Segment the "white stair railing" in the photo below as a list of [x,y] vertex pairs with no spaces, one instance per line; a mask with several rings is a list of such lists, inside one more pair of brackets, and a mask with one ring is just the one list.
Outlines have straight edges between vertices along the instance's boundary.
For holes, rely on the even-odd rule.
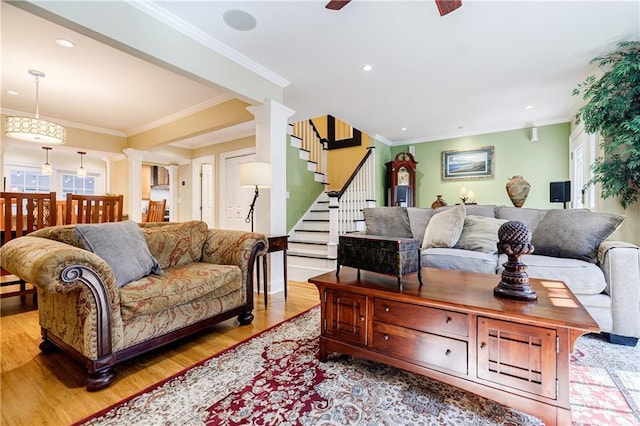
[[293,123],[293,129],[292,134],[301,139],[301,148],[309,152],[309,161],[316,163],[316,172],[321,173],[325,176],[327,172],[326,161],[326,152],[323,143],[318,134],[309,120],[304,120]]
[[329,205],[330,211],[330,232],[328,245],[329,257],[337,257],[338,235],[361,230],[364,219],[363,214],[363,208],[375,206],[375,151],[374,147],[370,147],[353,174],[347,181],[344,187],[339,191],[326,192],[330,199]]

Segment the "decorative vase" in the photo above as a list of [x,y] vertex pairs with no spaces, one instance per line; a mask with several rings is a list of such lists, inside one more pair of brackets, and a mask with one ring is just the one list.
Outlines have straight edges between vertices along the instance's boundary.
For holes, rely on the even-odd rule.
[[431,204],[431,208],[434,209],[440,207],[446,206],[448,205],[444,199],[443,200],[442,195],[437,195],[437,199]]
[[531,185],[521,176],[517,175],[510,178],[506,185],[506,190],[510,199],[515,207],[522,207],[526,200],[528,196]]

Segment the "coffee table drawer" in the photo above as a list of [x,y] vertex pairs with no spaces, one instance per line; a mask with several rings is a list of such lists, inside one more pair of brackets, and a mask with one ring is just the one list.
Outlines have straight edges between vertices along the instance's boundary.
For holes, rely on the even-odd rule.
[[443,333],[461,336],[462,337],[468,337],[468,315],[466,314],[405,303],[392,301],[379,298],[374,298],[374,320],[431,333]]
[[452,371],[463,374],[467,374],[467,346],[466,342],[400,327],[379,322],[374,322],[373,350],[418,364]]

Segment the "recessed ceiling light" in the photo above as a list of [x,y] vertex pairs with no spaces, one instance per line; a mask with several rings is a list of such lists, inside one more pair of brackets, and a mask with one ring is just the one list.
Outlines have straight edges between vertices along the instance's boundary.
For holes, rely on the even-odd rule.
[[12,90],[7,90],[6,93],[10,95],[16,96],[19,95],[19,92]]
[[399,130],[403,131],[406,131],[407,129],[408,128],[404,127]]
[[530,110],[534,108],[534,106],[532,105],[529,105],[525,106],[525,108],[526,110]]
[[57,44],[61,46],[70,48],[75,46],[76,45],[72,42],[66,39],[61,38],[57,38],[56,41]]
[[248,31],[252,30],[256,27],[257,23],[256,19],[250,14],[242,10],[236,9],[231,9],[224,12],[223,18],[224,22],[230,27],[239,31]]
[[361,67],[362,71],[369,72],[373,70],[373,66],[370,64],[366,64]]

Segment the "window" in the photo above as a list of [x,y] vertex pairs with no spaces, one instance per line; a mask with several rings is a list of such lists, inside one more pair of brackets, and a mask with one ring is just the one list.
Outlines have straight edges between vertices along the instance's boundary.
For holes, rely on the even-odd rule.
[[10,169],[9,185],[7,186],[7,190],[13,192],[38,193],[51,192],[51,176],[45,176],[39,171],[31,170],[25,168],[25,169]]
[[62,181],[62,197],[66,199],[67,193],[71,193],[79,195],[96,195],[96,177],[92,176],[83,177],[79,177],[75,175],[69,174],[63,174]]

